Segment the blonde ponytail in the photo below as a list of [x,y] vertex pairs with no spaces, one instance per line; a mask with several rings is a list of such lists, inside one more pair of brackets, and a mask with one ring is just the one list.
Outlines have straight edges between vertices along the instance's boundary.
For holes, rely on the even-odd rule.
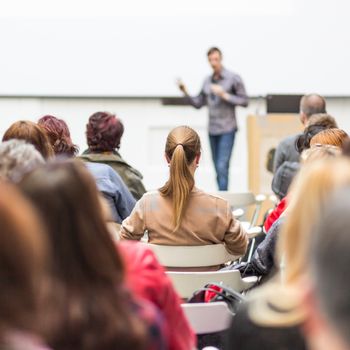
[[172,130],[168,136],[165,151],[167,156],[170,160],[170,174],[169,179],[163,187],[159,189],[161,195],[171,197],[173,205],[173,217],[174,231],[178,230],[179,226],[180,226],[189,195],[194,186],[194,179],[190,169],[191,164],[200,152],[200,140],[198,134],[191,128],[186,126],[182,126]]

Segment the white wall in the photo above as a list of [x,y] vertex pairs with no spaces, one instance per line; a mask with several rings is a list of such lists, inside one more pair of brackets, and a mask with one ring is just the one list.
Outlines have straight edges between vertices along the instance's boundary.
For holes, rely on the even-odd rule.
[[[85,132],[85,127],[88,117],[98,110],[115,112],[123,121],[125,126],[125,132],[121,146],[121,153],[125,159],[143,173],[146,187],[150,189],[158,187],[165,181],[168,169],[163,158],[164,143],[169,130],[176,126],[186,124],[195,128],[201,136],[203,147],[203,157],[196,176],[198,186],[210,191],[216,189],[215,177],[210,155],[206,129],[207,119],[207,112],[205,108],[198,111],[188,106],[174,107],[162,106],[160,100],[154,99],[149,100],[139,99],[63,99],[41,98],[0,98],[0,136],[14,122],[21,119],[36,121],[39,117],[45,114],[51,114],[65,119],[70,128],[73,141],[79,145],[81,150],[86,149]],[[257,100],[252,100],[248,108],[237,108],[238,122],[240,130],[237,137],[230,172],[230,189],[234,191],[243,191],[248,189],[247,164],[246,115],[257,113]],[[333,98],[327,100],[329,113],[333,115],[344,130],[350,133],[350,97],[348,98]]]
[[317,91],[322,94],[335,96],[350,95],[350,71],[348,67],[350,52],[348,43],[350,2],[346,0],[186,0],[130,0],[126,1],[108,0],[13,0],[2,3],[0,14],[0,39],[2,52],[0,70],[0,95],[64,96],[159,96],[179,94],[174,82],[176,77],[182,77],[192,92],[197,92],[204,78],[210,71],[206,57],[206,50],[214,45],[223,49],[225,65],[242,76],[250,95],[264,95],[268,93],[302,93],[306,91]]

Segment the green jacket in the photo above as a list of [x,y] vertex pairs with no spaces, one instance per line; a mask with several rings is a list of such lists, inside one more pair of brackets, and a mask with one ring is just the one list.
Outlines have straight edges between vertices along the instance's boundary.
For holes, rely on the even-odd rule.
[[106,164],[112,167],[120,176],[128,188],[135,199],[139,200],[146,191],[146,190],[142,182],[143,177],[141,173],[137,170],[133,168],[120,156],[119,152],[115,151],[114,152],[96,153],[84,153],[78,157],[83,160],[89,162],[93,162],[102,163]]

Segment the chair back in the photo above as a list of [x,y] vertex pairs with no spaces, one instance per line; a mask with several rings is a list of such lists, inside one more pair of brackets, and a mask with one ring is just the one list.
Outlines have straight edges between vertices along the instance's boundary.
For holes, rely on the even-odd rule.
[[189,267],[205,267],[221,265],[231,261],[237,260],[240,257],[229,254],[227,251],[224,244],[215,244],[199,246],[170,246],[151,244],[147,244],[147,247],[151,248],[162,265],[166,267],[176,267],[180,268]]
[[206,285],[212,283],[222,284],[238,292],[242,292],[250,288],[256,283],[257,279],[255,276],[242,279],[239,270],[228,270],[222,271],[197,272],[189,272],[167,271],[167,275],[170,277],[177,292],[182,299],[187,299],[192,296],[194,292],[202,288]]
[[192,328],[196,334],[204,334],[224,331],[229,328],[232,318],[232,314],[225,302],[216,302],[212,303],[193,303],[182,304],[182,308],[186,316],[189,321]]

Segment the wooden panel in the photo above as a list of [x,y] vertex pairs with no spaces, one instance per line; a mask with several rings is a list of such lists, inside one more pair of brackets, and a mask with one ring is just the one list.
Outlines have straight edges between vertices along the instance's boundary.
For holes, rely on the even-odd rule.
[[268,114],[270,115],[260,116],[252,115],[248,116],[247,123],[248,145],[248,167],[249,189],[255,193],[271,194],[271,188],[272,174],[268,172],[266,168],[267,154],[271,148],[276,148],[280,141],[287,136],[295,134],[302,131],[302,125],[300,122],[298,114]]

